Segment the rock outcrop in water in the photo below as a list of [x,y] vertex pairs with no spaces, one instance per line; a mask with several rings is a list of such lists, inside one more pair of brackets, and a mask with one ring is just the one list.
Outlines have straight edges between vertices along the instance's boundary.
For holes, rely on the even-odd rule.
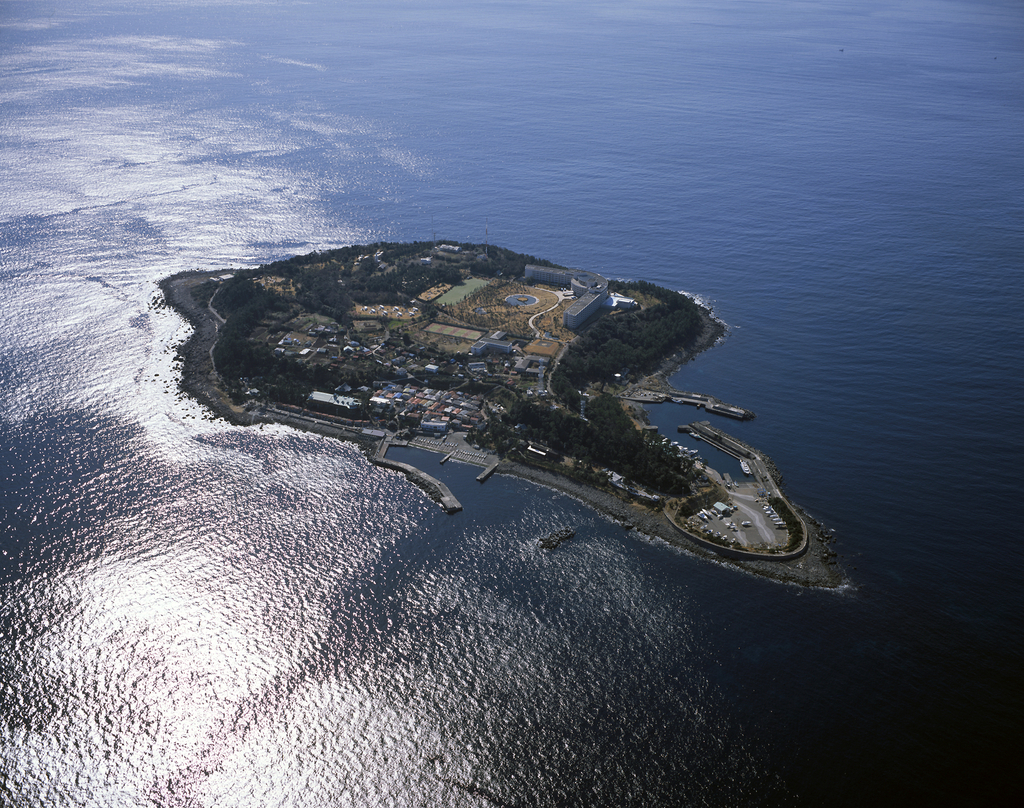
[[540,540],[540,548],[545,549],[552,550],[557,548],[561,543],[574,537],[575,535],[575,529],[568,527],[563,527],[553,532],[546,537]]

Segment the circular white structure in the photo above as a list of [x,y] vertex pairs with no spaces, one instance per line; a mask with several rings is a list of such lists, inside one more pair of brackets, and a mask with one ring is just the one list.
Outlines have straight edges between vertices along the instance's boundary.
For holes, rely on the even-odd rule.
[[532,295],[522,294],[510,295],[505,300],[506,303],[512,306],[531,306],[536,304],[539,302],[538,298]]
[[532,265],[526,265],[524,274],[527,278],[570,288],[576,300],[570,307],[563,312],[563,324],[570,329],[575,329],[586,321],[603,303],[608,296],[608,281],[602,276],[596,273],[580,269],[562,269]]

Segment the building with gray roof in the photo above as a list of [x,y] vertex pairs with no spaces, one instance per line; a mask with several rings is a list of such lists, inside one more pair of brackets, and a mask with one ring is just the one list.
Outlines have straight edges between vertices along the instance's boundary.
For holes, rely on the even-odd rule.
[[560,269],[528,264],[525,268],[525,276],[530,279],[570,288],[577,299],[570,307],[563,312],[563,323],[566,327],[574,330],[581,325],[600,308],[608,296],[608,280],[596,273],[579,269]]

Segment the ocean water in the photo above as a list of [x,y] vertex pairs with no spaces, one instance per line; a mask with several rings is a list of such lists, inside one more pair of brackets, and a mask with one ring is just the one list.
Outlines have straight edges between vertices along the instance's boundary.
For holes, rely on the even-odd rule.
[[[1014,1],[489,3],[147,2],[0,3],[0,301],[6,324],[0,362],[0,804],[13,806],[728,805],[1000,804],[1019,792],[1023,649],[1019,502],[1024,298],[1024,10]],[[449,518],[401,476],[370,466],[354,447],[279,427],[231,428],[178,394],[173,352],[188,328],[159,302],[158,280],[181,269],[243,266],[349,243],[433,238],[489,242],[619,278],[640,278],[701,296],[730,327],[726,340],[679,370],[674,383],[757,411],[752,423],[715,422],[773,456],[793,499],[833,530],[847,584],[830,592],[772,583],[624,530],[569,498],[512,478],[475,483],[476,468],[408,452],[449,485],[466,509]],[[665,435],[698,414],[669,403],[650,410]],[[537,539],[567,523],[577,536],[550,554]]]

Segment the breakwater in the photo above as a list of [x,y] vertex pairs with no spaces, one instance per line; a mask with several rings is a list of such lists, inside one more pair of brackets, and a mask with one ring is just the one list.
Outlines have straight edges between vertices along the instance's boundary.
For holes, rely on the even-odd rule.
[[725,403],[712,396],[697,393],[685,392],[678,395],[672,396],[668,399],[675,403],[692,405],[698,408],[703,408],[706,412],[721,415],[739,420],[753,420],[756,416],[754,412],[741,407]]
[[726,546],[708,540],[682,526],[670,515],[666,512],[665,517],[672,525],[676,529],[689,540],[724,557],[734,560],[743,561],[765,561],[780,562],[793,561],[801,558],[807,553],[809,546],[805,526],[803,539],[795,550],[789,551],[770,552],[766,553],[746,550],[733,546]]
[[713,426],[707,421],[692,422],[687,425],[681,425],[677,428],[678,432],[691,434],[705,441],[733,457],[740,460],[753,460],[760,464],[776,486],[781,489],[783,482],[782,474],[772,459],[766,454],[754,448],[742,440],[723,431]]
[[463,506],[444,483],[412,465],[387,459],[385,455],[391,444],[389,437],[384,436],[380,441],[371,461],[376,465],[402,472],[413,482],[429,494],[431,498],[439,502],[446,513],[452,514],[463,510]]
[[396,441],[393,444],[390,438],[380,430],[344,426],[323,420],[318,416],[268,406],[251,414],[252,422],[282,423],[305,431],[309,431],[329,437],[356,442],[366,450],[371,462],[379,466],[401,472],[443,507],[446,513],[452,514],[462,510],[463,506],[444,483],[412,465],[388,459],[384,456],[391,445],[407,445]]
[[494,473],[501,461],[501,457],[495,456],[488,465],[476,478],[478,482],[483,483]]
[[745,421],[755,419],[756,415],[753,411],[731,404],[722,401],[713,396],[695,392],[679,391],[669,387],[668,391],[662,390],[642,389],[632,390],[620,395],[621,399],[642,403],[658,404],[670,401],[678,404],[691,405],[710,413]]
[[704,558],[713,558],[731,564],[750,573],[771,579],[806,586],[830,588],[840,586],[844,580],[841,572],[829,556],[829,551],[817,545],[813,536],[805,548],[782,554],[743,553],[709,543],[681,528],[670,519],[664,510],[655,510],[628,502],[614,494],[549,470],[504,459],[498,467],[497,473],[519,478],[560,491],[583,502],[620,524],[623,528],[660,539]]
[[801,536],[797,548],[789,554],[773,556],[780,559],[798,558],[806,552],[812,532],[801,511],[794,506],[783,493],[781,477],[777,467],[769,457],[743,441],[713,426],[707,421],[696,421],[687,425],[678,427],[678,431],[688,433],[700,438],[714,447],[738,459],[747,461],[754,476],[771,494],[783,500],[800,522]]

